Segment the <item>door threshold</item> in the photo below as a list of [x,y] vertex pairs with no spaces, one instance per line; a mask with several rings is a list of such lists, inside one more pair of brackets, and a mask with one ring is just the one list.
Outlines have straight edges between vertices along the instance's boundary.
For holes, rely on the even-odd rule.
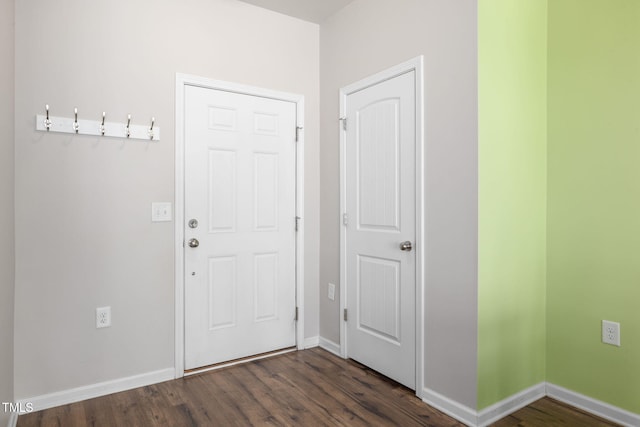
[[289,353],[292,352],[297,351],[297,346],[287,348],[245,357],[202,367],[183,371],[185,377],[233,366],[271,357]]

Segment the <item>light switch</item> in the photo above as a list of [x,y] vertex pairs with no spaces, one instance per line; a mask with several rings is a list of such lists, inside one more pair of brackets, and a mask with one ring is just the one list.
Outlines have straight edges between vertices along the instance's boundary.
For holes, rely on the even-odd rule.
[[335,299],[335,284],[331,283],[329,283],[328,286],[328,298],[332,301],[336,300]]
[[172,202],[152,202],[152,222],[166,222],[172,220]]

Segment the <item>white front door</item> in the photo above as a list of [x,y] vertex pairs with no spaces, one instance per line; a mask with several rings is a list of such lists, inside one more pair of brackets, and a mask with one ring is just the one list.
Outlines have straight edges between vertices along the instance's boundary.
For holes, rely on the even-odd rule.
[[185,369],[192,369],[294,346],[296,342],[295,302],[296,292],[296,224],[296,103],[194,86],[185,86],[185,204],[184,212],[185,260]]
[[349,91],[343,97],[343,109],[346,113],[344,160],[345,170],[344,182],[345,230],[344,267],[346,271],[347,356],[354,359],[415,390],[415,352],[416,262],[414,246],[416,241],[416,81],[416,70]]

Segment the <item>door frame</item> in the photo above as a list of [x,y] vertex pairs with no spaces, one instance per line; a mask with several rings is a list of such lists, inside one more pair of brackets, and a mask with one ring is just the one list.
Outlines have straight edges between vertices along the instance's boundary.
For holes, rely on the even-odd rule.
[[185,349],[184,338],[185,334],[184,279],[184,260],[185,250],[184,245],[185,237],[184,233],[185,179],[184,175],[185,167],[185,86],[194,86],[209,89],[267,98],[295,103],[298,141],[296,145],[296,215],[299,219],[296,237],[296,305],[298,309],[298,320],[296,324],[296,345],[299,350],[304,348],[304,184],[304,95],[299,95],[186,74],[176,73],[175,138],[175,215],[174,219],[175,233],[174,243],[175,251],[175,325],[174,329],[175,339],[175,378],[184,377]]
[[[424,321],[425,269],[424,248],[425,212],[424,205],[425,171],[424,129],[423,56],[419,56],[351,84],[340,89],[340,118],[345,118],[347,97],[356,92],[407,73],[415,71],[415,127],[416,145],[415,149],[416,173],[415,179],[416,217],[416,234],[415,238],[416,264],[415,279],[416,283],[415,308],[415,351],[416,396],[422,398],[424,386]],[[340,234],[340,277],[341,281],[340,292],[340,353],[343,358],[347,358],[348,353],[347,330],[347,323],[344,319],[343,313],[347,305],[346,249],[346,228],[341,219]],[[340,217],[346,212],[346,133],[340,123]]]

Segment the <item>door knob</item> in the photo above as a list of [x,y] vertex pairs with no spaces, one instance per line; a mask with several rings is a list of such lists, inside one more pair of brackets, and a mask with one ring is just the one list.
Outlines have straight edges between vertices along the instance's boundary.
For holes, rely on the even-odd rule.
[[412,249],[412,245],[411,241],[405,241],[401,243],[400,244],[400,249],[403,251],[411,251]]
[[197,248],[199,245],[199,241],[197,239],[193,238],[188,241],[188,246],[192,248]]

